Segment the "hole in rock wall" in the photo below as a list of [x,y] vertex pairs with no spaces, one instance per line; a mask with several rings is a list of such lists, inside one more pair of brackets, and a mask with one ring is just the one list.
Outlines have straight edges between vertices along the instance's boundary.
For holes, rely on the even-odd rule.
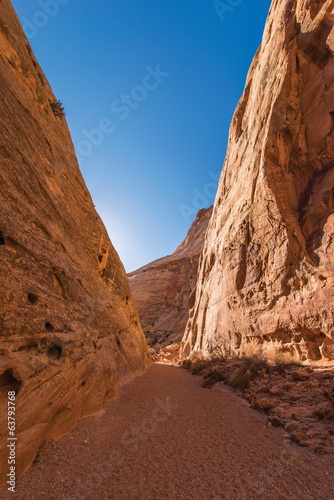
[[0,231],[0,245],[5,245],[5,239],[2,231]]
[[330,114],[332,129],[334,128],[334,112],[332,111],[331,110],[329,114]]
[[59,345],[53,344],[49,347],[47,354],[49,358],[54,360],[58,360],[61,358],[62,354],[62,349]]
[[5,395],[7,396],[8,392],[10,391],[14,391],[17,395],[21,387],[21,382],[20,382],[13,376],[13,372],[9,369],[0,375],[0,396]]
[[36,295],[32,293],[28,293],[28,294],[27,298],[29,303],[33,305],[35,305],[38,301],[39,300],[37,295]]
[[53,326],[50,322],[46,322],[45,325],[45,330],[50,332],[54,331],[54,327]]

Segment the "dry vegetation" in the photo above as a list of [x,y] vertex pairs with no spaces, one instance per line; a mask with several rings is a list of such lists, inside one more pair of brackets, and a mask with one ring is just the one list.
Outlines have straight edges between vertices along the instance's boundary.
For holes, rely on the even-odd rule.
[[50,101],[49,100],[50,106],[55,117],[62,118],[64,118],[66,115],[64,107],[61,101],[60,100],[56,100],[54,101]]
[[224,351],[216,349],[214,356],[208,360],[200,357],[182,360],[181,365],[193,374],[202,377],[201,385],[205,388],[210,388],[218,382],[223,382],[241,393],[248,401],[252,407],[263,412],[267,415],[267,426],[272,427],[282,427],[286,430],[285,438],[302,446],[311,448],[317,453],[334,453],[334,397],[333,368],[313,368],[304,366],[288,357],[275,354],[275,359],[268,360],[261,354],[252,354],[239,357],[226,357]]
[[182,366],[190,371],[195,375],[200,375],[203,377],[202,386],[206,388],[210,388],[216,383],[222,381],[234,388],[244,390],[250,386],[250,382],[268,371],[269,365],[261,356],[253,355],[249,356],[231,358],[228,360],[220,356],[216,356],[210,359],[199,358],[191,360],[187,359],[182,362]]

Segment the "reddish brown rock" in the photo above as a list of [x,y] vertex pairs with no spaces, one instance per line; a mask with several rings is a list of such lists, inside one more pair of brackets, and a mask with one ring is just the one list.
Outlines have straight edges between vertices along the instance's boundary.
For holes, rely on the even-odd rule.
[[271,409],[275,406],[273,402],[268,398],[262,397],[264,398],[255,398],[253,405],[256,408],[265,410],[269,410]]
[[105,401],[114,395],[121,379],[146,366],[146,345],[123,266],[93,205],[92,200],[80,173],[68,129],[61,109],[33,54],[9,1],[3,0],[0,5],[0,207],[0,267],[1,271],[0,310],[0,485],[4,484],[8,470],[7,391],[16,391],[16,474],[20,474],[31,465],[42,442],[68,431],[80,417],[98,411]]
[[[193,374],[202,376],[202,387],[211,388],[214,384],[223,382],[233,388],[249,402],[251,407],[266,414],[268,418],[267,427],[283,427],[286,432],[283,439],[296,442],[302,446],[306,446],[317,453],[323,453],[334,454],[334,406],[333,369],[320,367],[305,367],[298,369],[299,373],[303,371],[308,375],[300,381],[288,383],[295,369],[292,365],[283,364],[278,367],[270,364],[258,356],[238,357],[227,359],[217,356],[210,359],[200,357],[188,358],[181,363],[184,368],[189,369]],[[312,381],[320,382],[320,386],[313,387]]]
[[139,310],[140,317],[144,332],[150,344],[158,346],[167,344],[182,338],[188,318],[189,308],[189,297],[196,283],[199,257],[203,247],[205,233],[212,211],[212,207],[200,210],[185,239],[172,255],[157,260],[129,274],[129,280],[131,289]]
[[183,354],[200,352],[208,356],[218,344],[227,352],[248,353],[251,349],[274,355],[278,353],[312,363],[328,363],[334,361],[334,198],[334,33],[333,0],[277,0],[272,3],[261,46],[256,54],[248,75],[245,90],[232,121],[228,150],[208,231],[201,261],[195,299],[183,343]]

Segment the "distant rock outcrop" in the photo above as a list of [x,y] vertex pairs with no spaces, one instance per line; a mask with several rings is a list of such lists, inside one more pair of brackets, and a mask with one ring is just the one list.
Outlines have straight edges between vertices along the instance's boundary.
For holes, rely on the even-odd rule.
[[131,289],[139,310],[140,319],[149,344],[159,346],[166,345],[182,338],[188,318],[189,308],[189,297],[196,282],[199,259],[203,246],[205,233],[212,211],[212,207],[199,211],[185,239],[172,255],[157,260],[129,274],[129,280]]
[[92,200],[80,173],[63,112],[33,54],[9,0],[0,2],[0,191],[0,267],[1,271],[0,312],[0,484],[4,486],[9,470],[8,460],[7,391],[16,391],[16,474],[20,474],[31,465],[42,442],[68,431],[83,415],[98,411],[106,400],[114,395],[121,379],[146,366],[147,347],[123,266],[93,205]]
[[183,354],[198,352],[208,354],[217,348],[239,353],[258,348],[267,351],[283,352],[304,361],[324,363],[334,359],[334,90],[334,0],[275,0],[272,4],[264,34],[263,42],[254,59],[247,80],[245,90],[232,121],[227,155],[201,261],[195,299],[183,343]]

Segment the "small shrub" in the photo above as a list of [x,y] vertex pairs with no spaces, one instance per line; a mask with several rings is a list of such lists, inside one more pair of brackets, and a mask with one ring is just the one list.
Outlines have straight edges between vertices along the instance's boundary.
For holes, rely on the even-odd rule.
[[262,357],[263,353],[263,344],[258,341],[260,340],[252,338],[247,340],[247,343],[242,344],[242,356],[246,358],[250,358],[259,356]]
[[245,373],[241,373],[237,375],[231,382],[232,387],[242,390],[242,391],[248,389],[250,384],[251,379],[250,374]]
[[285,366],[289,367],[290,366],[301,367],[303,366],[303,362],[295,357],[290,355],[287,353],[281,353],[277,354],[272,358],[272,362],[274,366]]
[[56,101],[49,101],[51,109],[52,109],[54,116],[61,118],[65,117],[65,111],[63,105],[60,100]]
[[186,358],[186,359],[181,360],[180,362],[180,366],[185,369],[190,371],[191,365],[192,364],[191,360]]
[[228,339],[222,338],[224,339],[220,339],[213,342],[212,343],[209,350],[210,350],[210,354],[211,358],[219,358],[222,360],[233,357],[233,351],[230,345],[227,340]]
[[219,360],[216,359],[208,363],[206,368],[202,374],[203,376],[202,387],[206,388],[210,388],[218,382],[225,380],[224,367],[226,365]]
[[301,358],[299,353],[291,346],[288,348],[279,341],[275,341],[271,340],[264,345],[262,351],[269,363],[276,366],[280,366],[296,364],[297,365],[302,366],[303,357]]
[[258,372],[263,370],[267,370],[268,366],[268,364],[266,360],[263,356],[259,354],[254,354],[256,355],[253,355],[241,358],[241,361],[244,367],[245,371],[249,371],[252,377],[254,378],[254,377]]
[[208,362],[207,360],[200,358],[198,358],[191,362],[190,370],[193,375],[201,375],[204,369],[205,370],[207,368]]

